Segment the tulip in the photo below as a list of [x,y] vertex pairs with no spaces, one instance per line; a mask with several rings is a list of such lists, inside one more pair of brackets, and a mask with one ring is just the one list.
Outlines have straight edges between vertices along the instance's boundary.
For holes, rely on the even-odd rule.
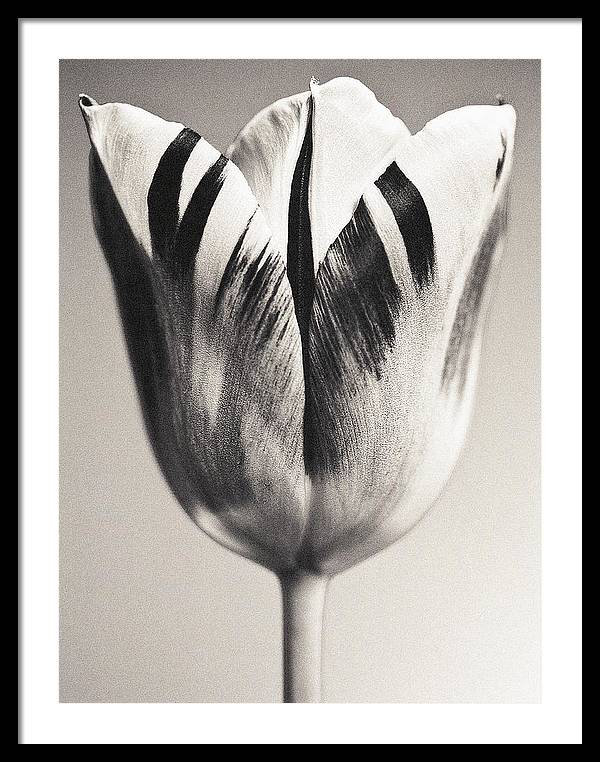
[[282,583],[284,622],[284,701],[319,701],[321,616],[327,580],[406,535],[432,505],[451,473],[463,442],[471,408],[492,271],[496,267],[505,237],[507,192],[513,151],[515,112],[508,104],[463,107],[440,115],[414,135],[362,83],[342,77],[321,85],[313,79],[309,91],[275,102],[248,122],[224,156],[193,130],[122,103],[99,104],[84,94],[79,100],[92,146],[89,171],[95,230],[110,267],[148,435],[164,477],[191,520],[220,544],[275,571]]

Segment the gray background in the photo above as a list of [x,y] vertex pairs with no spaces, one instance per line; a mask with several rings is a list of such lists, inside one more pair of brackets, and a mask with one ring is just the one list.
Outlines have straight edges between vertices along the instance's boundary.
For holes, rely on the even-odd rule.
[[397,544],[333,580],[326,605],[323,661],[324,700],[331,702],[535,702],[540,700],[540,304],[540,74],[538,61],[257,61],[62,61],[60,73],[61,325],[60,337],[61,419],[60,438],[61,574],[60,699],[69,702],[279,702],[281,685],[280,601],[278,583],[272,574],[218,546],[187,520],[163,481],[146,439],[124,345],[109,274],[92,230],[87,187],[88,138],[76,103],[81,90],[100,101],[126,101],[196,129],[221,151],[257,111],[278,98],[306,90],[312,74],[323,82],[341,74],[359,78],[414,132],[444,110],[474,103],[492,103],[499,91],[515,106],[518,116],[510,227],[506,253],[487,327],[474,417],[466,445],[445,495],[414,531]]

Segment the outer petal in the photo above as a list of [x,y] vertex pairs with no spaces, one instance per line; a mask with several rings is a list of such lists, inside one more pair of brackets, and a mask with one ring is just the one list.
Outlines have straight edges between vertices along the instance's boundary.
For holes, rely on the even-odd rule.
[[463,108],[434,120],[420,133],[397,144],[392,163],[364,192],[351,221],[330,248],[317,276],[310,328],[310,355],[305,428],[307,465],[311,478],[311,511],[301,554],[304,564],[334,572],[348,566],[396,540],[422,516],[440,492],[456,461],[466,428],[474,384],[488,275],[502,245],[504,213],[514,134],[514,110],[507,106]]
[[90,139],[109,178],[115,195],[127,218],[128,223],[135,237],[147,252],[151,254],[151,245],[148,216],[147,195],[157,166],[166,149],[183,129],[183,124],[163,120],[156,116],[129,104],[109,103],[101,106],[86,95],[81,95],[80,104]]
[[218,541],[275,569],[292,565],[304,526],[304,473],[302,447],[303,384],[300,341],[283,259],[254,197],[240,171],[194,132],[122,103],[99,106],[85,96],[81,103],[93,146],[91,165],[92,201],[97,232],[113,276],[146,424],[157,458],[173,490],[190,516]]
[[419,190],[426,205],[434,232],[438,280],[443,288],[451,287],[455,277],[462,278],[473,256],[498,200],[506,189],[511,167],[516,118],[512,105],[496,106],[470,106],[447,112],[431,121],[408,141],[397,147],[395,158],[397,164]]

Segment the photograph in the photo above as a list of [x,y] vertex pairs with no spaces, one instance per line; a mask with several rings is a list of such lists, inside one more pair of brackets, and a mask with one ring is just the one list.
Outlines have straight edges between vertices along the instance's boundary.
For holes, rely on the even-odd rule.
[[540,503],[539,499],[540,231],[540,61],[264,60],[63,60],[60,65],[60,568],[60,697],[63,702],[538,702],[540,693]]

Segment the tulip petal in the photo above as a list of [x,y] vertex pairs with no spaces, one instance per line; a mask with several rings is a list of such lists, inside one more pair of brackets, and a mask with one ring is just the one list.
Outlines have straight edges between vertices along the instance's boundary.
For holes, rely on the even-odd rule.
[[434,120],[421,133],[398,143],[393,159],[362,196],[350,222],[329,249],[316,277],[310,328],[310,356],[305,413],[306,464],[311,478],[311,507],[301,555],[305,564],[336,570],[395,540],[415,523],[439,493],[455,462],[464,433],[473,391],[483,317],[485,285],[502,246],[504,212],[514,133],[514,111],[508,106],[466,108]]
[[291,567],[304,527],[305,481],[302,442],[304,392],[301,345],[290,286],[285,275],[285,260],[240,170],[192,130],[166,122],[139,109],[115,104],[91,105],[81,103],[93,144],[91,170],[92,198],[97,233],[112,272],[147,429],[161,468],[183,507],[198,524],[223,544],[274,569]]

